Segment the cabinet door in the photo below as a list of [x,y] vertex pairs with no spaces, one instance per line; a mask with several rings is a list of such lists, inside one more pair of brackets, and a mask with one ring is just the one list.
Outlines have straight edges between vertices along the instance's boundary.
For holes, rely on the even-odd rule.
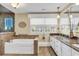
[[62,44],[62,56],[71,56],[71,48],[65,44],[63,42]]
[[79,52],[73,49],[72,50],[72,56],[79,56]]
[[57,44],[58,48],[57,46],[57,52],[59,53],[57,53],[60,57],[61,55],[61,42],[60,41],[56,42],[59,44]]
[[60,41],[56,39],[55,42],[55,51],[57,55],[61,56],[61,42]]
[[55,38],[54,37],[50,37],[50,45],[54,50],[54,44]]
[[55,49],[55,38],[53,38],[52,41],[52,48]]
[[52,46],[52,36],[50,36],[50,46]]
[[54,52],[55,50],[56,54],[58,53],[57,50],[57,46],[58,48],[57,43],[58,45],[56,38],[54,44],[55,45]]

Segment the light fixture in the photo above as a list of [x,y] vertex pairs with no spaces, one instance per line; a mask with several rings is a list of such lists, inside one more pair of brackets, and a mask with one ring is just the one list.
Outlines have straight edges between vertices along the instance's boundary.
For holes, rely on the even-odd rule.
[[57,16],[57,19],[61,18],[60,17],[59,13]]
[[17,8],[19,7],[19,3],[11,3],[11,6],[16,9]]
[[71,13],[70,18],[72,18],[73,17]]
[[57,7],[57,32],[60,33],[60,15],[59,8],[61,7]]
[[73,17],[71,12],[72,6],[70,9],[70,15],[69,15],[71,19],[73,18],[71,17]]
[[58,11],[57,18],[58,20],[60,17],[59,8],[61,7],[57,7]]

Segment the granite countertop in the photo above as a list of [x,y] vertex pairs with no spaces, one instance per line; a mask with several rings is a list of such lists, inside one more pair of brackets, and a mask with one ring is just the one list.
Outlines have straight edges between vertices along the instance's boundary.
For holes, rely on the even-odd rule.
[[65,34],[59,33],[52,33],[49,35],[53,36],[57,36],[55,35],[65,37],[72,39],[79,39],[79,37],[75,36],[70,37],[70,36]]

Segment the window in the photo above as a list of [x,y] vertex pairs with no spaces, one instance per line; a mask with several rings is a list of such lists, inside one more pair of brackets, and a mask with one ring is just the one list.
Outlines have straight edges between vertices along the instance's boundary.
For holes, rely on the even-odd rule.
[[57,28],[57,19],[55,18],[30,18],[30,23],[31,31],[37,33],[44,33],[57,32],[56,30],[57,30],[56,26]]
[[5,26],[5,31],[13,31],[13,18],[11,17],[6,17],[4,20],[4,25],[5,23],[4,28]]
[[30,18],[30,25],[44,25],[44,18]]

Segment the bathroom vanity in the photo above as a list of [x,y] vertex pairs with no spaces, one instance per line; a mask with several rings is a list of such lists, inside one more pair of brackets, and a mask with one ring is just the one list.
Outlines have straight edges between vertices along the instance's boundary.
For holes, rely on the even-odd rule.
[[76,42],[75,40],[74,43],[72,38],[66,37],[67,36],[57,35],[51,35],[50,38],[50,45],[54,51],[58,56],[79,56],[79,46],[78,41],[77,43],[78,38],[77,40],[75,38]]

